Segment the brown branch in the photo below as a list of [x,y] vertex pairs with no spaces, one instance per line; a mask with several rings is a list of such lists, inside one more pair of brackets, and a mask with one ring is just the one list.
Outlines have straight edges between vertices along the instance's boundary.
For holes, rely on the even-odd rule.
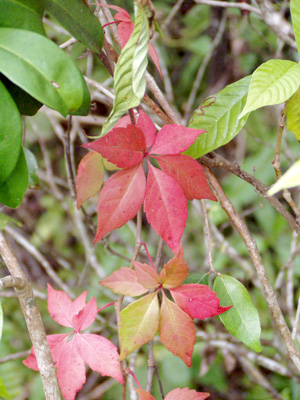
[[262,260],[255,241],[243,220],[236,211],[233,205],[224,192],[216,178],[208,168],[204,167],[205,174],[222,207],[227,214],[243,240],[248,251],[263,289],[264,296],[286,346],[289,356],[300,373],[300,354],[292,338],[289,330],[278,303],[276,296],[267,276]]
[[295,230],[300,235],[300,227],[298,223],[292,215],[285,208],[275,196],[267,196],[268,188],[259,180],[245,171],[241,169],[237,163],[233,164],[228,161],[224,158],[213,152],[209,154],[214,158],[210,158],[206,156],[203,156],[198,160],[203,164],[210,168],[216,167],[220,167],[232,173],[247,182],[251,184],[255,188],[256,192],[267,200],[287,221],[294,231]]
[[21,306],[31,340],[34,348],[37,361],[43,384],[45,396],[45,400],[59,400],[61,397],[54,366],[40,313],[36,303],[30,282],[25,273],[19,264],[16,257],[8,243],[4,234],[1,230],[0,232],[0,254],[12,277],[19,279],[23,282],[23,286],[14,288]]

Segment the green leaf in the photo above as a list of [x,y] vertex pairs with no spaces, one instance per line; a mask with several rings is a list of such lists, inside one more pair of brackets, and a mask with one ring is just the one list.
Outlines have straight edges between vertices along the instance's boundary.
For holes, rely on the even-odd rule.
[[195,283],[199,284],[203,284],[207,286],[209,286],[209,274],[207,273],[197,273],[193,274],[190,274],[185,280],[182,284],[191,284]]
[[271,196],[283,189],[291,188],[300,185],[300,160],[298,160],[288,169],[272,187],[267,193],[268,196]]
[[242,342],[258,352],[261,352],[260,340],[261,328],[259,315],[251,300],[250,295],[242,284],[230,276],[223,275],[220,277],[216,277],[213,287],[213,291],[217,293],[221,306],[228,306],[233,304],[233,307],[224,314],[219,315],[219,318],[230,333]]
[[0,341],[1,341],[3,329],[3,312],[1,302],[0,300]]
[[[44,1],[24,0],[1,0],[0,5],[0,27],[13,28],[22,29],[32,31],[42,35],[47,36],[46,35],[42,21],[42,19],[44,8]],[[40,2],[39,6],[36,5]]]
[[23,149],[22,148],[16,166],[11,174],[5,182],[0,185],[0,203],[12,208],[17,208],[21,203],[27,187],[28,183],[28,170],[26,160]]
[[21,227],[22,225],[23,224],[19,221],[5,214],[1,213],[0,214],[0,230],[3,230],[8,223],[11,222]]
[[238,117],[245,104],[251,79],[251,75],[227,86],[217,94],[208,98],[193,114],[188,126],[191,128],[206,130],[208,132],[199,135],[195,142],[185,154],[192,156],[193,158],[197,158],[217,148],[226,144],[236,136],[242,128],[246,122],[248,115],[238,120]]
[[3,382],[2,378],[0,376],[0,398],[5,397],[3,398],[10,399],[12,398],[8,393],[6,390],[6,389]]
[[265,106],[283,103],[291,97],[298,89],[300,82],[300,65],[294,62],[285,60],[269,60],[256,69],[257,70],[253,73],[246,104],[240,116],[240,118],[252,111]]
[[6,88],[0,81],[0,184],[6,181],[14,169],[17,163],[21,149],[22,141],[22,123],[21,116],[16,105]]
[[24,147],[24,152],[28,169],[28,188],[33,189],[39,189],[40,185],[39,186],[38,167],[37,162],[35,157],[33,153],[29,150],[25,148]]
[[287,123],[287,129],[294,133],[295,136],[297,140],[300,140],[300,89],[298,89],[287,103],[286,113]]
[[121,349],[120,360],[124,359],[129,354],[136,349],[140,348],[144,344],[153,339],[159,327],[159,306],[157,296],[157,292],[153,292],[132,303],[121,311],[120,316],[121,320],[120,325],[120,332],[122,347]]
[[79,41],[88,48],[97,53],[100,53],[103,41],[103,32],[102,27],[98,19],[89,8],[82,0],[46,0],[46,10],[67,30]]
[[114,78],[114,86],[115,98],[113,108],[109,116],[102,129],[102,135],[105,135],[114,125],[123,114],[128,110],[139,105],[144,95],[146,87],[146,83],[144,74],[148,64],[148,55],[149,27],[148,20],[144,9],[140,3],[135,3],[135,25],[134,30],[129,40],[122,50],[115,69]]
[[25,115],[32,116],[36,114],[38,110],[44,105],[38,101],[31,96],[0,73],[0,80],[4,85],[10,94],[17,106],[19,110],[20,114]]
[[[58,111],[65,117],[68,113],[77,114],[79,109],[82,114],[87,114],[89,110],[89,93],[85,82],[81,73],[68,55],[50,40],[40,35],[33,32],[16,29],[6,28],[0,28],[0,70],[7,78],[27,92],[37,100]],[[84,110],[80,109],[84,104]]]
[[295,37],[297,45],[298,51],[299,54],[300,52],[300,4],[299,0],[290,0],[290,10],[292,19],[292,23]]

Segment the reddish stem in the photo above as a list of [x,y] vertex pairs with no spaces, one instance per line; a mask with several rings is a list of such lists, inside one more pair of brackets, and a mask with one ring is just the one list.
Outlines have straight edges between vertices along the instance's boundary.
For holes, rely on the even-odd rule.
[[130,368],[126,368],[126,372],[130,374],[133,378],[140,390],[141,389],[143,390],[138,380],[133,371],[130,370]]
[[109,303],[102,307],[97,310],[97,314],[98,313],[104,309],[110,306],[114,306],[115,304],[115,302],[110,302],[112,303]]
[[142,246],[144,246],[146,253],[151,265],[154,269],[155,270],[156,270],[151,257],[146,244],[143,240],[141,243]]
[[102,27],[103,29],[107,26],[118,23],[118,21],[111,21],[113,22],[109,22],[103,25]]

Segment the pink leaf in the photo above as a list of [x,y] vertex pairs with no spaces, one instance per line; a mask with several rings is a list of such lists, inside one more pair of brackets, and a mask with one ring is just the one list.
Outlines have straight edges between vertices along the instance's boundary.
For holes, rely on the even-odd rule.
[[120,22],[120,24],[118,26],[118,33],[121,44],[121,45],[122,50],[130,38],[131,35],[134,29],[135,24],[131,22]]
[[102,5],[101,6],[110,8],[111,9],[118,11],[116,15],[115,13],[114,19],[117,21],[124,21],[129,22],[131,21],[130,16],[128,12],[122,8],[117,6],[104,4],[102,3],[98,3]]
[[170,290],[173,298],[177,305],[192,318],[204,319],[208,317],[212,317],[220,314],[226,311],[233,306],[224,307],[220,307],[220,301],[217,296],[208,286],[200,284],[187,284]]
[[140,110],[139,111],[137,125],[143,132],[145,139],[146,145],[146,149],[149,149],[153,144],[155,140],[156,136],[156,130],[155,126],[150,118],[144,111]]
[[155,400],[155,399],[150,393],[145,391],[142,389],[139,388],[134,390],[138,393],[139,397],[139,400]]
[[212,193],[209,187],[202,166],[197,161],[190,157],[185,155],[163,155],[154,157],[158,162],[163,172],[164,172],[170,176],[180,184],[185,196],[188,200],[199,199],[208,199],[216,201],[217,199]]
[[104,172],[103,167],[102,158],[100,154],[92,151],[85,155],[82,159],[78,167],[76,182],[77,204],[77,208],[79,209],[85,201],[94,196],[99,192],[103,182],[104,176]]
[[165,396],[165,400],[203,400],[207,399],[210,395],[209,393],[199,392],[194,391],[196,390],[190,390],[187,388],[182,388],[184,389],[177,388],[168,393],[166,397]]
[[85,365],[83,360],[79,354],[77,349],[75,339],[64,343],[59,359],[57,363],[57,372],[58,382],[65,400],[74,400],[77,392],[81,389],[86,380],[86,374]]
[[182,283],[187,277],[189,268],[186,263],[184,259],[183,250],[181,245],[180,245],[176,254],[167,264],[166,263],[160,273],[160,276],[163,287],[169,289],[174,288],[182,284]]
[[126,267],[121,267],[120,270],[116,271],[112,274],[98,283],[101,285],[109,288],[115,293],[119,293],[124,295],[137,296],[141,295],[149,291],[143,287],[137,280],[136,272]]
[[149,48],[148,50],[150,58],[151,58],[159,72],[160,76],[162,76],[162,74],[160,68],[158,56],[156,51],[151,43],[149,43]]
[[180,125],[170,124],[164,126],[157,134],[155,142],[149,154],[168,155],[177,155],[186,150],[192,145],[197,137],[201,134],[206,132],[205,130],[188,128]]
[[100,192],[100,198],[98,206],[98,223],[96,236],[94,243],[98,242],[101,239],[109,232],[124,225],[127,222],[133,218],[141,207],[145,196],[146,182],[142,164],[140,164],[129,169],[119,171],[109,178]]
[[74,314],[78,314],[86,305],[86,301],[87,291],[86,289],[84,292],[73,301],[69,309],[69,314],[70,318],[72,318]]
[[71,323],[72,315],[68,312],[72,304],[71,300],[66,293],[53,289],[49,283],[48,286],[48,310],[51,318],[61,325],[68,327],[72,327],[72,321]]
[[194,346],[196,342],[196,330],[193,322],[187,314],[179,308],[176,304],[169,300],[168,300],[164,294],[161,308],[161,312],[159,334],[161,341],[168,350],[182,359],[188,367],[192,367],[192,355]]
[[159,276],[154,268],[146,264],[143,264],[139,262],[135,261],[133,264],[135,269],[138,282],[145,288],[148,289],[152,289],[156,288],[160,285],[160,281]]
[[83,145],[83,147],[91,149],[101,154],[106,159],[120,168],[128,168],[138,164],[143,160],[145,148],[145,140],[143,132],[137,126],[129,124],[126,128],[113,128],[108,134],[94,142]]
[[124,382],[122,374],[120,367],[119,356],[116,346],[112,342],[105,338],[95,334],[83,334],[77,333],[74,338],[77,350],[82,358],[89,367],[93,370],[98,372],[103,376],[110,376],[122,383]]
[[164,240],[175,254],[177,250],[181,239],[188,214],[187,211],[187,203],[182,190],[178,183],[166,174],[148,163],[149,167],[145,202],[144,207],[147,219],[153,228]]
[[74,328],[75,331],[78,332],[87,328],[94,322],[97,315],[97,306],[96,299],[93,297],[81,310],[74,314],[72,320],[72,324]]

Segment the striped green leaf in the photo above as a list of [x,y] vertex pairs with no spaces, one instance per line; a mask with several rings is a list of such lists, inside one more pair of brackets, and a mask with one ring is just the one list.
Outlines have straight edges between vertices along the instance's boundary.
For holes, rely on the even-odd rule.
[[238,117],[245,104],[251,78],[252,77],[248,76],[234,83],[227,86],[217,94],[208,98],[193,114],[188,126],[191,128],[206,130],[206,133],[199,135],[195,142],[184,154],[197,158],[226,144],[236,136],[242,128],[246,122],[248,115],[238,120]]
[[300,84],[300,65],[294,62],[285,60],[270,60],[263,64],[253,73],[246,104],[240,116],[240,118],[252,111],[265,106],[279,104],[284,102],[290,98],[297,90]]
[[103,124],[102,135],[105,135],[115,124],[122,115],[128,110],[139,105],[145,93],[146,83],[144,74],[147,67],[148,59],[149,25],[145,10],[139,2],[135,2],[135,25],[134,30],[129,40],[123,49],[120,55],[115,69],[114,78],[114,83],[115,99],[112,111],[104,125]]

